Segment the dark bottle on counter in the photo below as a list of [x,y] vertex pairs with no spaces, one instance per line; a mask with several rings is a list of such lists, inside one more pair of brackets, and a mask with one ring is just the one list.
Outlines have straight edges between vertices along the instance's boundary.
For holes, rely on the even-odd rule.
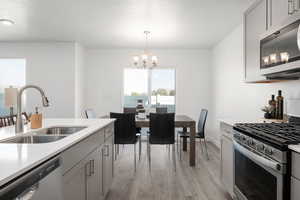
[[276,118],[279,119],[283,119],[283,103],[284,99],[282,95],[282,91],[280,89],[278,92],[278,96],[276,98]]
[[274,119],[276,118],[276,104],[275,95],[272,95],[271,98],[271,100],[269,100],[269,105],[271,108],[271,112],[270,115],[271,113],[271,118]]

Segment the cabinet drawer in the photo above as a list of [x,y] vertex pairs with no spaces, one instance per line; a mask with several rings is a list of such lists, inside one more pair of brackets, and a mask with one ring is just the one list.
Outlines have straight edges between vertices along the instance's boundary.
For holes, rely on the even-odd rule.
[[292,172],[291,170],[292,176],[293,176],[298,179],[300,180],[300,167],[299,169],[300,163],[300,154],[295,152],[292,152],[292,162],[291,160],[292,166],[292,170],[291,168]]
[[62,163],[63,173],[65,173],[87,156],[92,151],[99,146],[104,143],[104,137],[103,130],[100,130],[92,135],[76,144],[68,149],[62,153]]
[[113,135],[114,131],[114,127],[113,123],[111,124],[110,124],[104,128],[104,137],[105,141]]

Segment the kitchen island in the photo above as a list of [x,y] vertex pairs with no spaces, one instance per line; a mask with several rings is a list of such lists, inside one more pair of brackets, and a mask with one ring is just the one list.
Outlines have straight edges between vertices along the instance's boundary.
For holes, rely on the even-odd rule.
[[[113,125],[113,119],[45,119],[42,128],[33,130],[26,126],[24,133],[20,133],[16,134],[13,126],[1,128],[0,131],[0,187],[18,177],[33,169],[37,166],[51,158],[58,156],[61,160],[62,170],[62,180],[64,188],[64,195],[65,199],[81,199],[81,195],[89,196],[89,199],[98,199],[105,196],[108,192],[112,181],[114,161],[113,160],[113,146],[114,142]],[[14,143],[10,141],[21,136],[39,134],[45,129],[51,127],[82,127],[83,129],[76,132],[54,142],[42,143]],[[79,179],[82,166],[85,169],[87,162],[93,171],[89,179],[86,177]],[[95,188],[88,188],[89,184]],[[76,182],[76,186],[71,184]],[[85,177],[86,171],[83,172]],[[96,180],[93,183],[92,179]]]

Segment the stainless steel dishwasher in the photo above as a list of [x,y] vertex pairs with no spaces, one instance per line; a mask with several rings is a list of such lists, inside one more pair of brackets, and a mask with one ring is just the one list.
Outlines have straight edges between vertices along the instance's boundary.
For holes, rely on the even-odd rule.
[[59,157],[54,157],[21,176],[3,186],[0,187],[0,200],[63,200],[62,179],[61,162]]

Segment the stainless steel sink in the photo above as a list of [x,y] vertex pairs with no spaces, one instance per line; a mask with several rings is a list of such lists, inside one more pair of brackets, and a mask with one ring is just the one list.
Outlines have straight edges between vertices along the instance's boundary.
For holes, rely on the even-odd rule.
[[0,142],[3,143],[23,143],[27,144],[44,143],[48,143],[56,141],[62,139],[67,136],[50,136],[42,135],[44,136],[38,135],[31,135],[29,136],[21,136],[11,139],[3,141]]
[[37,134],[48,135],[68,135],[78,132],[82,130],[87,127],[53,127],[44,129],[41,130],[36,132]]

